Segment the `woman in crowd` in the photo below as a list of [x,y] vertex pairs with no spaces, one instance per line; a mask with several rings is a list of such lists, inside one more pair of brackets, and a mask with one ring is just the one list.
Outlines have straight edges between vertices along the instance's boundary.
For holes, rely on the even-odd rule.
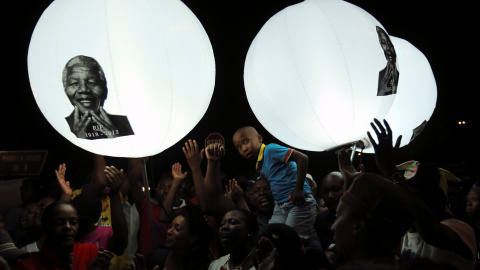
[[156,268],[153,269],[183,269],[187,270],[200,269],[207,269],[210,263],[208,246],[212,238],[212,232],[204,219],[199,207],[194,205],[190,205],[181,208],[176,211],[176,215],[172,222],[170,227],[167,232],[165,244],[166,249],[158,249],[148,254],[146,257],[148,269]]
[[[51,270],[62,269],[107,269],[108,265],[113,253],[106,251],[100,253],[95,245],[88,243],[73,243],[78,229],[78,217],[77,212],[71,203],[62,201],[56,201],[45,208],[42,216],[41,223],[45,238],[44,243],[39,252],[33,252],[28,258],[20,260],[16,269],[47,269]],[[96,261],[97,254],[101,254]]]
[[258,224],[255,215],[248,211],[243,209],[236,209],[227,212],[221,221],[219,231],[220,241],[223,248],[230,253],[219,258],[211,263],[208,269],[211,270],[223,270],[246,269],[255,269],[254,264],[254,256],[252,249],[254,246],[254,239],[256,236],[258,229]]

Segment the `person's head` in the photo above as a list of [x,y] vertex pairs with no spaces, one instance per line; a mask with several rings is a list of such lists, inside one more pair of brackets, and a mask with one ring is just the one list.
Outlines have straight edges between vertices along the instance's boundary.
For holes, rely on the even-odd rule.
[[181,197],[188,200],[195,198],[196,196],[194,183],[191,174],[187,174],[186,178],[184,180],[184,187],[180,195],[180,197]]
[[208,249],[208,245],[212,239],[213,233],[205,220],[199,207],[195,205],[191,205],[180,208],[176,211],[176,215],[171,224],[171,226],[168,230],[165,242],[165,246],[173,250],[191,250],[197,253],[209,250]]
[[41,222],[43,213],[46,208],[47,207],[52,203],[56,201],[55,199],[49,196],[43,196],[38,202],[33,213],[33,222],[34,226],[39,227],[41,226]]
[[282,223],[271,223],[266,225],[262,232],[256,237],[255,243],[258,249],[258,255],[261,257],[265,257],[269,250],[263,241],[260,241],[262,237],[269,239],[277,250],[278,254],[280,269],[284,270],[291,269],[291,270],[298,269],[305,269],[305,257],[302,245],[302,242],[296,231],[291,227]]
[[433,211],[436,216],[440,221],[452,217],[447,211],[447,203],[448,199],[446,194],[439,185],[441,177],[438,166],[432,163],[420,163],[418,167],[414,176],[408,179],[407,183],[414,189],[417,194],[428,207]]
[[380,27],[377,26],[376,29],[380,44],[384,52],[385,58],[386,56],[387,61],[394,63],[396,62],[396,53],[393,44],[390,39],[388,34],[385,31],[385,30]]
[[72,201],[72,203],[76,209],[78,214],[79,227],[78,232],[79,236],[83,235],[91,231],[96,227],[95,225],[98,221],[100,217],[102,209],[102,203],[99,197],[93,194],[89,193],[82,193],[75,197]]
[[466,200],[466,212],[469,217],[473,218],[480,219],[480,202],[479,204],[480,198],[480,187],[475,187],[471,188],[467,195]]
[[343,190],[344,182],[343,178],[340,172],[334,171],[327,174],[322,180],[320,187],[320,194],[324,201],[327,208],[333,213],[335,213],[339,202],[343,194]]
[[35,199],[35,193],[40,189],[40,185],[39,181],[33,178],[28,178],[23,181],[20,189],[20,193],[21,199],[23,203],[27,203],[30,201]]
[[239,129],[234,133],[232,140],[235,147],[241,156],[249,160],[257,160],[258,156],[263,140],[262,136],[258,134],[255,128],[250,126],[246,126]]
[[156,188],[156,197],[159,202],[163,202],[167,196],[173,184],[173,178],[171,174],[171,173],[166,172],[161,175],[161,176]]
[[391,254],[394,248],[410,227],[413,221],[413,204],[408,195],[402,188],[381,176],[374,174],[364,174],[357,177],[349,189],[342,197],[337,209],[337,217],[335,223],[331,226],[334,231],[334,235],[339,263],[342,263],[358,259],[371,259],[377,257],[382,257]]
[[266,213],[272,213],[274,206],[274,201],[272,192],[270,186],[270,184],[266,178],[262,177],[257,177],[259,178],[255,179],[248,189],[248,196],[245,196],[246,200],[248,204],[254,207],[257,212]]
[[65,251],[72,248],[74,243],[74,240],[78,230],[78,217],[77,212],[73,205],[69,202],[61,201],[55,201],[46,207],[42,217],[42,228],[43,232],[46,237],[46,243],[55,250],[63,250]]
[[236,209],[227,212],[222,219],[220,224],[219,231],[219,235],[221,243],[224,248],[229,251],[247,248],[253,244],[253,240],[256,235],[258,231],[258,224],[255,215],[248,211],[243,209]]
[[20,228],[23,229],[27,229],[27,228],[35,226],[34,219],[33,219],[35,211],[37,207],[38,202],[36,201],[31,201],[27,203],[26,203],[23,211],[20,217],[19,224]]
[[62,79],[65,92],[73,106],[77,106],[82,113],[89,111],[94,111],[96,114],[101,105],[102,107],[107,96],[107,84],[105,75],[103,70],[96,60],[87,56],[80,55],[72,58],[68,61],[63,70]]

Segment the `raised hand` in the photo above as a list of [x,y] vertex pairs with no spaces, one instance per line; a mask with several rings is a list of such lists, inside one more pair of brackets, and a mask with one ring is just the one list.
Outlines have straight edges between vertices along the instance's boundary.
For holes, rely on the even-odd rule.
[[69,182],[65,180],[66,167],[65,163],[61,164],[60,163],[58,170],[55,170],[55,172],[57,180],[62,192],[61,196],[61,200],[66,201],[70,201],[70,199],[73,193],[72,189]]
[[205,150],[206,155],[208,160],[214,161],[218,161],[224,157],[225,155],[225,148],[223,144],[215,143],[208,145]]
[[126,178],[126,176],[123,169],[118,170],[116,167],[112,166],[106,166],[105,168],[105,172],[110,189],[110,194],[115,193],[113,192],[118,192]]
[[242,199],[244,198],[243,191],[243,189],[239,186],[237,181],[235,179],[231,179],[230,181],[229,179],[229,184],[225,186],[227,193],[227,197],[231,198],[234,202],[238,202]]
[[191,169],[195,168],[199,168],[203,159],[203,154],[205,149],[200,149],[198,145],[196,140],[187,140],[189,141],[185,143],[185,145],[182,149],[183,152]]
[[401,142],[402,136],[399,136],[396,141],[395,146],[392,145],[392,131],[387,121],[384,119],[385,128],[378,119],[374,119],[374,124],[372,121],[371,125],[376,134],[379,143],[376,143],[369,131],[367,134],[374,148],[375,152],[376,163],[378,168],[383,175],[388,178],[396,171],[395,162],[396,154],[399,148]]
[[265,237],[261,237],[258,243],[259,249],[257,250],[256,257],[257,265],[256,269],[261,270],[270,270],[281,269],[278,261],[279,257],[277,250],[271,240]]
[[179,162],[172,164],[172,176],[174,181],[178,181],[182,182],[185,178],[187,176],[187,172],[182,173],[182,167],[180,163]]

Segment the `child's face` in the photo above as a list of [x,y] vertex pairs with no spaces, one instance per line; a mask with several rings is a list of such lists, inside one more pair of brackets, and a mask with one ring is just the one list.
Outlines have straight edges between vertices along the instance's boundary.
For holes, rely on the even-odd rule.
[[262,137],[252,129],[241,129],[234,134],[233,139],[233,143],[236,148],[240,154],[240,155],[249,160],[255,160],[258,158],[258,154],[262,144]]

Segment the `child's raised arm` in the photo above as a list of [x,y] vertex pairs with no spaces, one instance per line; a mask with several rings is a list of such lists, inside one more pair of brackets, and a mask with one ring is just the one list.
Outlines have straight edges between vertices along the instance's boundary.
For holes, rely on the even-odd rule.
[[297,166],[297,177],[296,186],[294,191],[292,195],[292,203],[295,205],[301,205],[305,203],[305,197],[303,188],[305,181],[308,168],[308,156],[296,150],[293,150],[288,162],[292,161],[296,162]]
[[222,144],[214,143],[216,144],[211,144],[206,147],[205,151],[208,162],[206,174],[205,179],[205,190],[207,205],[209,210],[213,212],[220,217],[224,217],[225,213],[236,208],[235,203],[230,199],[225,196],[222,191],[222,186],[220,174],[220,161],[225,155],[225,148]]

